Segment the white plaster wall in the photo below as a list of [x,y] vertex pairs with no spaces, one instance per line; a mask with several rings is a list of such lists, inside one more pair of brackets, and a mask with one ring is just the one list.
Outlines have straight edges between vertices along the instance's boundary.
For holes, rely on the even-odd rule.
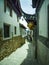
[[20,28],[20,33],[22,36],[23,37],[27,36],[26,35],[26,30],[21,27]]
[[[20,35],[20,31],[19,28],[20,30],[19,26],[19,22],[17,22],[17,17],[16,13],[12,10],[12,18],[8,12],[10,11],[8,9],[5,14],[4,9],[4,0],[0,0],[0,29],[1,27],[3,32],[4,32],[3,27],[3,23],[11,24],[10,25],[10,37],[12,37],[12,33],[13,31],[13,36],[16,36]],[[17,29],[16,35],[14,33],[14,26],[18,27],[17,28],[16,31]],[[4,36],[4,35],[3,34],[3,36]]]
[[25,29],[22,28],[22,37],[25,37],[26,36],[26,32]]
[[45,37],[48,37],[47,30],[48,32],[48,27],[47,26],[48,22],[47,17],[47,7],[49,3],[49,0],[45,0],[39,12],[39,35],[41,35]]

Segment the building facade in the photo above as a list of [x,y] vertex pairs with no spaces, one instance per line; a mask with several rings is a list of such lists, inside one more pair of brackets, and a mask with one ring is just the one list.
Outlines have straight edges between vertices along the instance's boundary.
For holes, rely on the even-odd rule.
[[37,29],[36,33],[37,39],[37,57],[38,61],[41,60],[39,61],[43,63],[41,64],[48,65],[49,65],[49,0],[40,0],[40,4],[38,6],[36,10],[36,15],[37,19],[36,17],[37,21],[37,28],[35,29]]

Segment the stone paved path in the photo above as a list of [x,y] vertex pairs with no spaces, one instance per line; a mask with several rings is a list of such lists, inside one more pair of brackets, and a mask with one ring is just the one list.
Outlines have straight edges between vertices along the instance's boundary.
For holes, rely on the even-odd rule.
[[[0,65],[38,65],[38,63],[36,63],[36,61],[34,61],[34,56],[35,54],[34,55],[35,47],[33,46],[33,43],[28,42],[26,39],[25,44],[23,46],[17,49],[15,52],[13,52],[12,54],[5,58],[2,61],[0,61]],[[34,61],[34,62],[33,61]]]

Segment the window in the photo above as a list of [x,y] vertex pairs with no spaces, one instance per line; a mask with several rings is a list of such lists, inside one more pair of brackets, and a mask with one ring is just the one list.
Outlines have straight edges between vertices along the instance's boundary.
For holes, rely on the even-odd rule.
[[12,8],[8,0],[4,0],[4,12],[8,12],[6,13],[10,14],[11,18],[12,16]]
[[16,33],[16,27],[15,25],[14,29],[15,35]]
[[10,37],[10,25],[4,23],[4,38]]

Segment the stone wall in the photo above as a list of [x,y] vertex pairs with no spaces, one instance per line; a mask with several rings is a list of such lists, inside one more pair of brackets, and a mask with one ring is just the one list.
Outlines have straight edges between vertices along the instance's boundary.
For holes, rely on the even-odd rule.
[[[39,62],[39,59],[41,63],[45,65],[49,65],[49,48],[43,43],[45,42],[41,42],[39,39],[38,42],[37,47],[38,45],[37,50],[37,57]],[[44,41],[44,40],[43,39],[43,41]]]
[[4,40],[0,41],[0,61],[5,57],[9,55],[16,50],[16,49],[20,47],[25,43],[25,39],[20,36],[16,36],[18,37],[14,37],[10,39],[6,40]]

